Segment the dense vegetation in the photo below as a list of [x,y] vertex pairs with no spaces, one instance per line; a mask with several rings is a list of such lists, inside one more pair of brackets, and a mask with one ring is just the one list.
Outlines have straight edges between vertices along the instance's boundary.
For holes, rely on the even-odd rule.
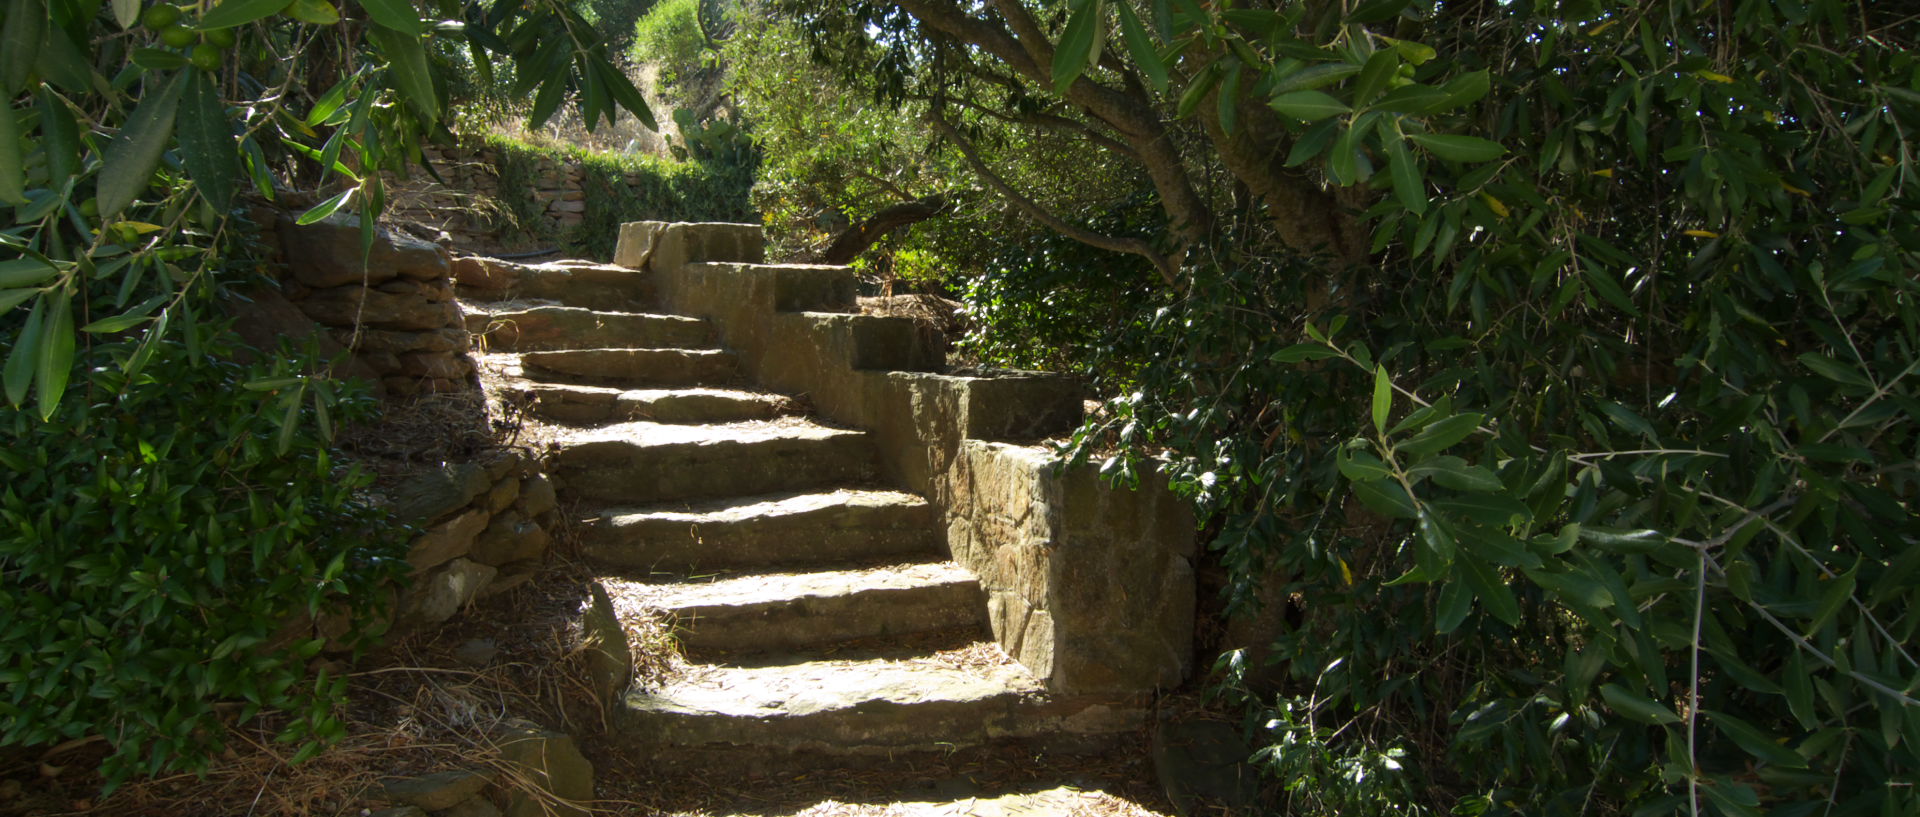
[[[289,741],[331,733],[339,682],[304,671],[315,640],[286,642],[280,627],[303,616],[372,614],[393,567],[390,527],[354,499],[358,477],[328,461],[326,436],[365,404],[293,349],[247,358],[218,323],[214,298],[261,271],[242,212],[287,185],[326,194],[308,217],[383,209],[379,169],[405,171],[423,140],[443,138],[455,90],[502,85],[540,123],[572,98],[587,124],[650,112],[602,42],[636,30],[636,46],[679,55],[687,77],[723,60],[765,160],[753,201],[795,252],[893,203],[940,200],[942,214],[882,246],[886,271],[965,293],[978,330],[969,347],[989,362],[1083,370],[1114,400],[1075,442],[1118,480],[1161,466],[1200,512],[1232,613],[1269,622],[1267,638],[1225,658],[1216,679],[1297,813],[1905,815],[1920,812],[1920,660],[1914,658],[1920,330],[1914,145],[1920,114],[1917,20],[1902,4],[1804,0],[1621,3],[1610,0],[1101,0],[695,3],[230,0],[166,6],[132,0],[3,0],[0,16],[0,199],[13,206],[0,238],[6,488],[0,497],[0,747],[102,733],[114,745],[109,778],[202,764],[219,740],[216,699],[292,712]],[[737,132],[686,115],[687,157],[751,168]],[[661,176],[723,218],[742,212],[740,175]],[[605,241],[600,221],[573,241]]]
[[[132,775],[203,767],[222,741],[221,719],[279,709],[302,758],[337,733],[341,680],[306,671],[321,642],[302,631],[306,619],[341,615],[356,624],[346,640],[367,634],[387,594],[371,590],[405,569],[392,555],[397,530],[355,496],[365,478],[330,461],[327,444],[335,424],[365,417],[366,399],[354,386],[326,380],[301,350],[243,350],[223,326],[218,301],[232,287],[256,282],[270,257],[244,216],[250,205],[272,205],[287,186],[323,194],[304,222],[344,210],[374,216],[385,206],[380,170],[406,171],[426,139],[447,139],[449,51],[463,49],[478,72],[511,60],[516,92],[530,96],[536,124],[574,95],[589,125],[625,109],[649,119],[644,101],[573,6],[556,0],[526,3],[240,0],[177,5],[126,0],[8,0],[0,8],[0,191],[0,346],[5,346],[0,549],[0,748],[99,734],[113,747],[103,771],[110,785]],[[362,232],[363,248],[374,239],[371,217]]]
[[[777,13],[823,62],[771,117],[775,143],[838,121],[871,157],[821,138],[805,168],[772,147],[768,181],[803,193],[862,178],[871,190],[905,186],[862,168],[912,169],[916,183],[982,194],[1096,253],[1002,231],[995,247],[1041,247],[1038,264],[953,266],[986,323],[978,349],[1009,362],[1049,342],[1118,397],[1078,441],[1123,480],[1164,453],[1175,485],[1200,509],[1235,612],[1272,621],[1271,643],[1250,644],[1285,674],[1275,687],[1236,654],[1221,669],[1294,813],[1909,815],[1919,809],[1920,665],[1913,652],[1920,527],[1915,512],[1920,318],[1912,131],[1920,122],[1916,18],[1900,4],[1767,0],[1710,3],[1110,0],[901,3],[777,3]],[[809,121],[792,100],[881,99],[895,115]],[[1028,144],[1067,160],[1024,161]]]

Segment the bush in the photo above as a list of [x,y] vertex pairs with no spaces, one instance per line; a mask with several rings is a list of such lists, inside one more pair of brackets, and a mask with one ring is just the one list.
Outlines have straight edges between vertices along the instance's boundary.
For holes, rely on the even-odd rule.
[[660,92],[671,97],[697,74],[709,66],[711,52],[706,33],[702,30],[701,0],[661,0],[640,17],[634,27],[628,56],[635,64],[653,64],[659,68],[658,80]]
[[[495,152],[502,202],[512,213],[512,221],[535,241],[552,242],[572,254],[609,260],[614,253],[621,223],[643,220],[758,222],[758,217],[748,202],[756,160],[751,151],[732,158],[736,161],[673,161],[640,154],[598,152],[574,148],[543,148],[501,136],[489,136],[485,142]],[[564,232],[553,230],[545,216],[544,205],[534,196],[542,163],[579,166],[584,172],[582,184],[586,205],[583,222]],[[629,174],[640,177],[639,185],[628,184]]]
[[[334,739],[345,732],[333,713],[344,697],[345,680],[307,672],[306,664],[323,646],[301,623],[336,614],[364,623],[384,606],[387,587],[403,570],[395,524],[359,498],[370,477],[332,462],[323,433],[333,423],[366,419],[372,407],[363,387],[300,377],[312,359],[285,349],[247,365],[236,362],[237,338],[202,317],[177,339],[109,338],[80,353],[85,377],[45,423],[32,410],[0,404],[0,467],[7,473],[0,501],[0,668],[0,746],[45,744],[90,734],[104,735],[114,750],[101,771],[111,787],[133,774],[202,769],[222,743],[221,701],[242,701],[241,720],[267,709],[293,714],[283,740]],[[23,322],[11,314],[0,325],[0,346],[19,343]],[[175,306],[172,320],[192,322],[195,306]],[[103,304],[111,290],[92,293]]]

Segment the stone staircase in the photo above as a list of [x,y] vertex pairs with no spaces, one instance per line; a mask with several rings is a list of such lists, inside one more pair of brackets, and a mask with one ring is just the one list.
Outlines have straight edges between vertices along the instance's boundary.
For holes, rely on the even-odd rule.
[[[659,758],[718,752],[806,764],[877,762],[904,755],[1008,744],[1077,750],[1097,747],[1144,724],[1145,696],[1140,690],[1067,692],[993,648],[988,593],[975,573],[949,559],[948,519],[927,497],[904,491],[874,432],[835,424],[804,412],[806,400],[756,389],[709,320],[667,313],[661,271],[569,262],[531,266],[476,261],[462,271],[460,292],[469,330],[485,339],[483,362],[505,373],[532,413],[564,429],[547,463],[565,505],[574,508],[584,553],[618,586],[673,614],[692,670],[661,688],[628,688],[616,703],[616,731],[629,747]],[[775,312],[832,327],[855,319],[851,276],[840,269],[766,266],[757,273],[814,282],[776,297]],[[851,357],[858,372],[882,372],[926,358],[909,350],[872,347]],[[758,261],[708,256],[684,261]]]

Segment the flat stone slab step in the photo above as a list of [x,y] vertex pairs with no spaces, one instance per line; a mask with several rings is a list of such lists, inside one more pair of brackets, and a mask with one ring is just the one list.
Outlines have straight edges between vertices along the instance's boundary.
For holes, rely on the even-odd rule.
[[524,374],[531,378],[605,385],[618,384],[630,386],[672,386],[723,385],[733,382],[739,375],[735,355],[726,351],[644,348],[604,348],[526,352],[521,359]]
[[1035,739],[1082,742],[1137,729],[1145,722],[1145,696],[1091,698],[1050,696],[1029,673],[1014,663],[960,667],[918,662],[877,659],[862,661],[822,661],[758,667],[703,666],[658,690],[630,690],[618,715],[619,737],[649,747],[730,745],[799,753],[866,755],[945,750],[1008,740]]
[[680,642],[691,651],[747,652],[803,649],[864,639],[885,638],[974,627],[987,636],[986,598],[974,575],[953,562],[934,562],[865,569],[748,575],[707,582],[686,582],[650,586],[643,593],[652,605],[674,616]]
[[655,274],[614,265],[572,259],[530,264],[497,259],[475,257],[456,259],[454,266],[458,297],[469,302],[550,301],[563,305],[603,309],[645,309],[657,300]]
[[583,521],[580,536],[585,556],[602,564],[651,570],[680,571],[766,568],[787,565],[847,563],[941,553],[942,540],[936,514],[926,500],[912,494],[881,490],[839,489],[834,491],[737,498],[663,508],[607,509]]
[[536,382],[529,384],[526,390],[533,398],[532,411],[542,418],[561,423],[584,424],[639,420],[667,423],[724,423],[768,419],[798,412],[798,406],[790,399],[777,395],[739,390],[695,387],[675,389],[631,389]]
[[712,326],[704,320],[679,316],[629,312],[612,312],[565,306],[538,306],[504,311],[469,310],[464,317],[467,331],[481,338],[488,348],[501,351],[524,351],[609,348],[703,349],[715,347]]
[[631,422],[574,430],[558,439],[560,450],[552,458],[552,472],[572,496],[590,501],[650,503],[684,499],[742,496],[866,483],[875,477],[878,459],[869,433],[828,427],[795,418],[702,426]]

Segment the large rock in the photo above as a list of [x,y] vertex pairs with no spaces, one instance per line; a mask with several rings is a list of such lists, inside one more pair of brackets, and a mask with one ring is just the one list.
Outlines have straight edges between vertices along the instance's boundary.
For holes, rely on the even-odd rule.
[[555,509],[557,505],[557,494],[551,480],[543,473],[536,473],[528,476],[522,486],[519,506],[522,513],[529,518],[537,518]]
[[583,618],[583,647],[586,657],[589,680],[602,703],[611,704],[623,692],[631,679],[631,646],[608,593],[603,584],[597,580],[589,583],[591,602]]
[[398,371],[407,375],[439,379],[458,380],[464,378],[473,371],[471,364],[464,359],[447,352],[415,352],[398,356]]
[[478,256],[467,256],[452,261],[451,272],[460,286],[483,290],[507,290],[518,282],[521,265]]
[[445,567],[413,587],[407,610],[399,623],[404,627],[438,623],[448,619],[473,600],[497,573],[496,568],[463,558],[456,558],[449,562]]
[[496,566],[511,562],[537,559],[543,555],[551,543],[551,535],[536,523],[523,517],[519,512],[508,510],[495,517],[473,544],[471,555],[475,561]]
[[495,739],[503,760],[517,768],[518,775],[540,791],[534,794],[517,787],[508,793],[507,817],[589,817],[590,812],[581,804],[594,799],[593,769],[570,736],[542,728],[530,722],[515,719],[504,724],[504,733]]
[[448,277],[449,267],[444,251],[432,243],[378,229],[367,264],[362,265],[361,230],[355,217],[337,214],[316,223],[302,226],[284,218],[278,230],[289,272],[302,283],[320,289],[364,282],[374,284],[400,277],[422,280]]

